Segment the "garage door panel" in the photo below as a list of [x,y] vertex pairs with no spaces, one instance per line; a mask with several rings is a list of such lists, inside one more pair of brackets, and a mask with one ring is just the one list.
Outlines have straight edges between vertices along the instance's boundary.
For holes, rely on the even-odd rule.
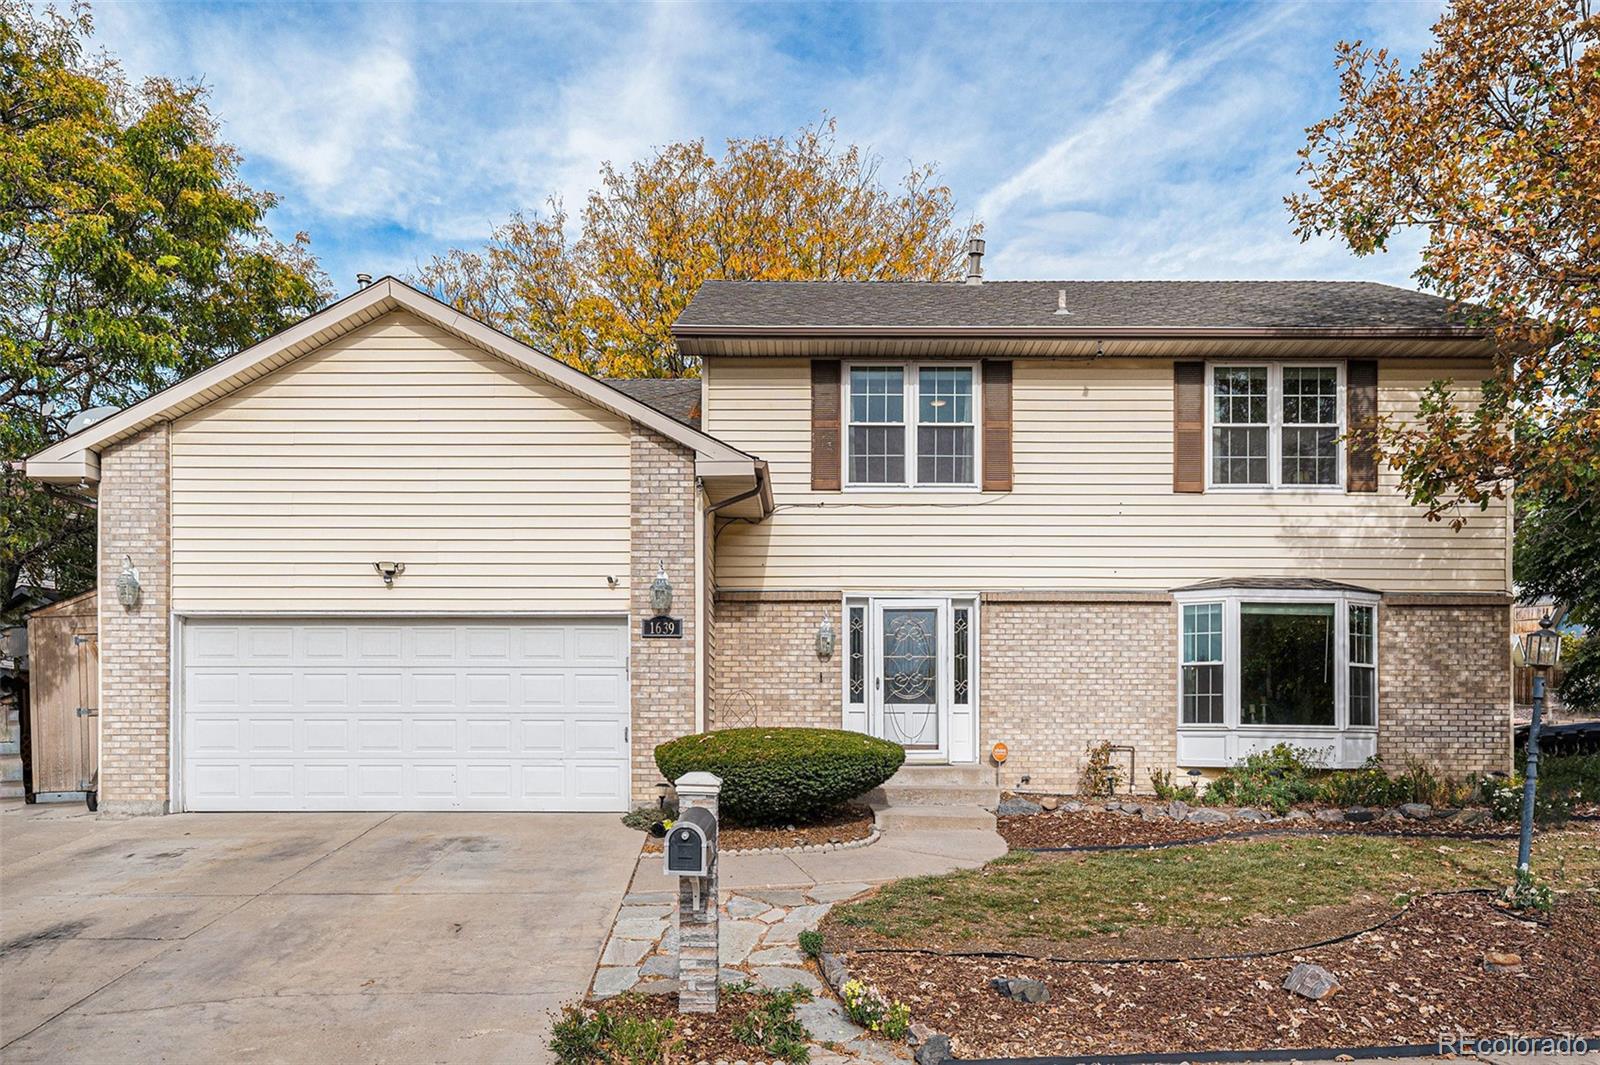
[[191,621],[185,625],[182,726],[184,804],[191,810],[313,809],[624,810],[630,792],[625,630],[621,622],[471,621],[362,622],[265,620],[257,622]]

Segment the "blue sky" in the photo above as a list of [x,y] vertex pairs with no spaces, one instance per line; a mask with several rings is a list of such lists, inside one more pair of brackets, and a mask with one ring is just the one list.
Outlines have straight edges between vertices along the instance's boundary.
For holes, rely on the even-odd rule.
[[911,161],[938,161],[964,215],[979,217],[988,229],[988,276],[1006,278],[1358,278],[1407,284],[1421,241],[1402,238],[1388,255],[1358,260],[1333,242],[1298,243],[1280,200],[1300,187],[1295,156],[1306,126],[1335,109],[1334,42],[1344,37],[1382,44],[1409,60],[1428,44],[1439,2],[1384,3],[846,4],[509,4],[359,5],[103,3],[96,6],[97,38],[136,76],[155,73],[204,81],[227,137],[245,153],[245,179],[282,197],[271,223],[281,237],[305,229],[341,293],[353,287],[355,272],[399,273],[451,246],[475,245],[506,215],[561,196],[575,215],[603,159],[626,163],[669,141],[703,136],[708,142],[791,131],[827,112],[838,118],[840,138],[871,147],[894,177]]

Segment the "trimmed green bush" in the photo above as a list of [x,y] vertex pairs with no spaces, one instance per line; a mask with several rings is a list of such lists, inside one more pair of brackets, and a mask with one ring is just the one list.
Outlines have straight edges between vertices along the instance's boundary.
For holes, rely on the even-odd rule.
[[887,780],[904,764],[905,750],[896,744],[852,731],[802,728],[742,728],[684,736],[655,748],[656,765],[667,780],[674,781],[688,772],[707,771],[721,778],[720,812],[730,820],[752,825],[799,822],[826,814]]

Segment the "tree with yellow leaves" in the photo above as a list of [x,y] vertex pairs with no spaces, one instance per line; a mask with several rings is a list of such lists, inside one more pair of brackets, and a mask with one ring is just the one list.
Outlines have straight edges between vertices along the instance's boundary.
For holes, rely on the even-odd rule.
[[1419,419],[1379,427],[1386,458],[1415,502],[1458,526],[1515,482],[1519,498],[1559,504],[1600,498],[1600,57],[1600,25],[1587,0],[1456,0],[1434,27],[1435,42],[1408,73],[1386,51],[1346,42],[1337,46],[1342,108],[1310,129],[1302,158],[1311,191],[1287,200],[1300,237],[1333,233],[1360,255],[1383,250],[1396,231],[1420,227],[1428,236],[1417,278],[1424,287],[1461,302],[1464,313],[1495,332],[1498,359],[1475,404],[1438,381],[1424,395]]
[[607,162],[583,209],[579,235],[569,240],[566,214],[558,202],[543,217],[518,214],[495,230],[483,251],[454,250],[425,264],[412,280],[462,310],[587,372],[624,377],[679,376],[695,372],[673,345],[669,328],[705,280],[943,280],[959,277],[963,244],[979,227],[956,223],[953,195],[932,164],[913,166],[892,189],[879,181],[879,160],[856,146],[838,146],[833,121],[826,120],[793,136],[729,141],[721,159],[710,154],[701,140],[671,144],[620,171]]

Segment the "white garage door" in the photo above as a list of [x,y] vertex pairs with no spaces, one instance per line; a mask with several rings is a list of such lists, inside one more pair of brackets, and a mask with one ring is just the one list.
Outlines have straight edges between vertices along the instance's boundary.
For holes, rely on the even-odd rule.
[[189,620],[183,625],[182,792],[188,810],[458,810],[625,811],[629,795],[627,639],[622,621],[478,620],[262,620]]

